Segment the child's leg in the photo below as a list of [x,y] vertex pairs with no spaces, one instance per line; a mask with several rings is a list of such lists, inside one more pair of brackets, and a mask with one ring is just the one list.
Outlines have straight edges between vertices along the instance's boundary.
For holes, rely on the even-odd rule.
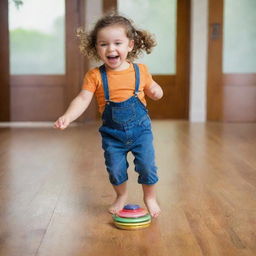
[[160,208],[157,202],[156,197],[156,185],[150,185],[142,184],[143,191],[144,195],[144,201],[148,209],[148,210],[152,217],[157,218],[160,213]]
[[142,184],[144,195],[144,201],[146,205],[151,216],[157,218],[160,213],[160,208],[157,202],[156,197],[156,184],[158,180],[157,172],[157,168],[155,165],[155,157],[153,143],[153,137],[150,128],[145,130],[145,132],[140,135],[136,141],[134,148],[133,147],[132,152],[135,158],[134,161],[135,167],[135,171],[139,173],[138,183]]
[[104,154],[106,167],[109,175],[109,180],[113,187],[116,193],[116,198],[112,205],[109,207],[109,211],[112,215],[116,213],[123,208],[127,199],[128,195],[127,191],[126,182],[128,179],[127,169],[129,165],[127,161],[127,149],[123,145],[122,141],[115,138],[116,137],[115,133],[117,132],[107,128],[104,129],[109,129],[107,133],[102,133],[104,134],[102,142],[102,146],[104,150]]
[[128,195],[127,186],[127,182],[125,182],[121,184],[116,186],[114,184],[113,187],[116,193],[116,199],[112,205],[110,206],[109,211],[111,214],[115,214],[116,213],[123,208],[126,202]]

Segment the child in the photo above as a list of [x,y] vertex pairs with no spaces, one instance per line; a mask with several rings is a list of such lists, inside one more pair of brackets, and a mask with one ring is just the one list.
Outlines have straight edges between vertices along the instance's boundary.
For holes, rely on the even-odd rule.
[[138,179],[138,183],[142,184],[144,196],[144,201],[152,217],[156,217],[160,214],[160,209],[156,199],[156,184],[158,180],[154,158],[153,138],[151,128],[151,122],[147,113],[145,95],[154,100],[158,100],[163,96],[163,92],[161,88],[152,78],[145,65],[141,64],[133,64],[132,60],[136,58],[144,49],[148,54],[155,45],[155,41],[149,33],[145,31],[137,30],[133,25],[131,21],[124,17],[117,14],[112,14],[104,17],[97,22],[93,30],[87,35],[80,31],[81,43],[81,50],[88,56],[102,61],[104,64],[98,68],[91,69],[85,76],[84,83],[81,91],[78,95],[71,103],[64,115],[59,118],[54,124],[55,128],[64,129],[73,121],[79,117],[87,108],[95,93],[103,123],[99,130],[102,137],[102,146],[104,150],[105,163],[109,175],[109,179],[116,193],[116,199],[109,209],[109,212],[113,214],[122,209],[126,202],[128,195],[126,184],[128,179],[127,171],[128,163],[126,158],[129,151],[133,153],[134,157],[135,171],[139,174]]

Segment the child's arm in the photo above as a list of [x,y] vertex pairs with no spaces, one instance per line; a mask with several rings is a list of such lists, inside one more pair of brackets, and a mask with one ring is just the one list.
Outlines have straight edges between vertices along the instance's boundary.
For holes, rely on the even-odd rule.
[[145,94],[150,98],[154,100],[158,100],[162,98],[163,94],[163,91],[161,87],[154,81],[153,82],[150,87],[145,89]]
[[89,91],[85,90],[81,90],[81,91],[73,100],[70,104],[66,112],[60,117],[58,119],[54,124],[54,128],[65,129],[70,123],[76,119],[86,110],[92,99],[93,95],[93,93]]

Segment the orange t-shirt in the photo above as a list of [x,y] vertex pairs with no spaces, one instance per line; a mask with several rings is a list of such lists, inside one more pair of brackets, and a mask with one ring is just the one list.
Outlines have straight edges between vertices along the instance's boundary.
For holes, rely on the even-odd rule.
[[[129,68],[121,71],[107,70],[107,74],[109,90],[109,96],[111,101],[116,102],[120,102],[126,100],[134,95],[135,87],[135,73],[134,68],[132,64],[130,64]],[[99,112],[102,113],[104,110],[106,101],[105,100],[104,91],[100,72],[98,67],[93,69],[92,69],[85,75],[83,84],[82,89],[95,93],[99,108]],[[140,81],[139,92],[138,96],[142,103],[146,105],[145,95],[144,92],[145,88],[150,87],[153,81],[152,77],[147,68],[145,64],[138,64],[140,72]]]

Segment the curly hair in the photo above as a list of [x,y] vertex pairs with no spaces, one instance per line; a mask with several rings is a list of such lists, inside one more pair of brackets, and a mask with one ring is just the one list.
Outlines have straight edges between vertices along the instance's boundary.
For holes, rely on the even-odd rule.
[[79,47],[82,54],[90,58],[93,58],[99,61],[99,57],[96,50],[97,36],[99,30],[108,26],[117,25],[123,26],[125,28],[127,37],[131,40],[134,40],[134,46],[131,52],[128,53],[127,59],[132,61],[140,56],[144,50],[147,54],[151,54],[152,48],[156,46],[156,42],[152,34],[147,31],[143,30],[136,29],[133,23],[133,21],[120,15],[116,13],[112,13],[102,17],[100,20],[98,20],[94,27],[90,32],[86,32],[83,28],[77,28],[77,36],[80,41]]

